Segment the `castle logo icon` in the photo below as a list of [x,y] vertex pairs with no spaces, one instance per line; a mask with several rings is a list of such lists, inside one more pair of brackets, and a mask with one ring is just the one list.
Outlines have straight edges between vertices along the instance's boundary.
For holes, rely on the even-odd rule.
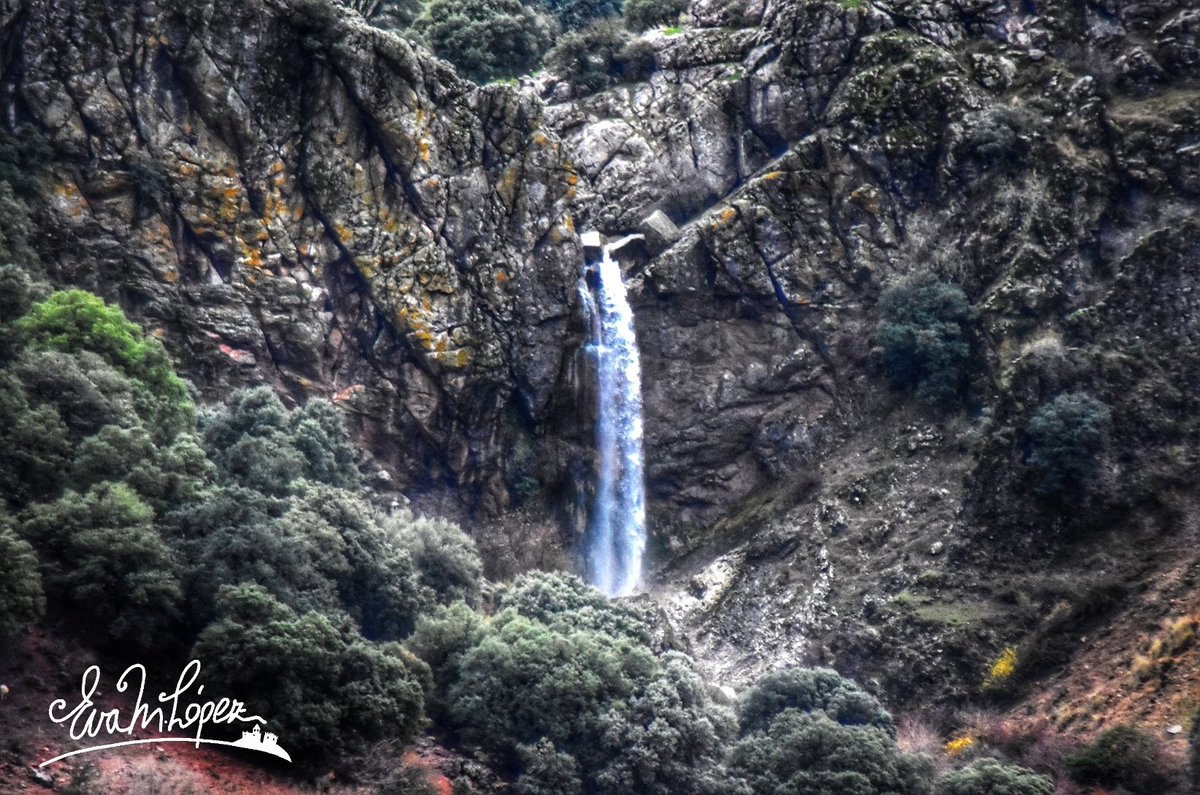
[[291,758],[287,751],[278,745],[278,737],[273,733],[268,732],[264,733],[259,725],[255,725],[251,731],[243,731],[241,739],[233,743],[232,746],[267,753],[285,760],[291,762]]

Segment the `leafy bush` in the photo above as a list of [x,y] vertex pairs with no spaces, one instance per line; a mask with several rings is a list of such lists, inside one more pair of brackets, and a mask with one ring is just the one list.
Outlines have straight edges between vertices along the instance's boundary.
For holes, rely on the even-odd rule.
[[583,785],[575,760],[571,755],[557,751],[553,743],[545,739],[532,746],[518,746],[518,752],[520,757],[522,772],[517,781],[516,788],[518,795],[576,795],[583,792]]
[[[465,728],[479,744],[497,751],[514,750],[516,744],[531,744],[545,738],[560,745],[569,745],[583,735],[598,740],[597,722],[611,702],[632,696],[637,678],[656,667],[649,651],[628,641],[585,631],[563,632],[505,610],[489,622],[490,631],[481,642],[462,656],[457,679],[450,691],[451,711],[457,723]],[[595,747],[578,749],[591,753]]]
[[437,54],[451,62],[466,76],[479,82],[524,74],[536,68],[551,43],[550,29],[541,17],[518,0],[431,0],[422,23],[431,46]]
[[361,752],[371,743],[389,736],[410,741],[423,728],[421,680],[399,645],[374,646],[337,629],[325,616],[314,612],[300,614],[281,604],[259,585],[224,587],[218,597],[218,620],[202,632],[193,651],[193,658],[204,661],[206,675],[230,694],[247,702],[251,712],[267,716],[297,760],[319,760],[323,755]]
[[937,784],[936,795],[1053,795],[1055,790],[1053,780],[1022,767],[1003,764],[995,759],[985,758],[974,761],[963,769],[947,773]]
[[[411,640],[411,648],[431,666],[439,697],[444,699],[451,724],[471,741],[501,756],[524,773],[519,784],[526,792],[572,791],[576,780],[595,793],[689,793],[706,791],[732,721],[711,702],[686,657],[673,656],[657,659],[639,637],[648,636],[647,629],[631,630],[627,614],[605,615],[595,607],[604,598],[571,577],[538,575],[520,578],[499,602],[507,606],[491,619],[475,618],[462,606],[443,609],[435,618],[422,621]],[[598,626],[614,627],[614,634],[601,630]]]
[[965,384],[971,357],[970,335],[975,313],[959,286],[937,281],[933,276],[920,276],[893,284],[884,291],[880,299],[881,319],[877,328],[877,340],[882,349],[882,364],[887,375],[896,387],[915,390],[918,397],[931,402],[946,405],[961,397]]
[[420,618],[412,635],[406,641],[407,647],[431,668],[432,686],[427,701],[430,714],[441,722],[449,723],[450,687],[458,681],[463,656],[482,642],[488,631],[484,619],[466,604],[459,602],[438,609]]
[[641,32],[652,27],[676,23],[687,11],[689,4],[688,0],[625,0],[623,12],[626,23],[630,30]]
[[69,490],[58,500],[31,508],[19,531],[39,551],[48,595],[71,608],[72,612],[107,632],[107,640],[131,644],[143,650],[164,642],[179,619],[182,594],[179,565],[173,552],[165,543],[153,524],[154,512],[126,484],[98,484],[82,494]]
[[144,336],[138,328],[127,320],[119,308],[108,306],[101,298],[80,290],[55,292],[44,301],[35,304],[19,322],[19,327],[33,349],[54,350],[74,353],[84,350],[97,354],[148,390],[154,412],[169,422],[170,429],[176,430],[190,421],[193,410],[185,384],[174,372],[166,352],[157,340]]
[[15,324],[28,310],[33,301],[34,287],[32,281],[24,270],[12,265],[0,265],[0,363],[7,361],[21,348],[23,344]]
[[45,610],[45,599],[37,556],[31,546],[14,532],[10,519],[0,513],[0,639],[16,634],[28,626],[40,620]]
[[200,413],[199,425],[207,451],[225,480],[277,496],[287,494],[300,479],[352,489],[360,483],[360,476],[354,462],[353,447],[336,411],[327,401],[315,400],[290,413],[269,387],[256,387],[235,392],[226,404]]
[[756,682],[743,696],[738,707],[739,722],[743,733],[766,729],[773,719],[790,708],[808,713],[821,712],[841,725],[875,727],[894,737],[895,729],[891,716],[874,697],[864,691],[853,682],[828,669],[789,668],[767,674]]
[[17,379],[0,375],[0,489],[11,505],[20,506],[33,499],[46,498],[58,493],[65,475],[70,469],[72,450],[68,429],[57,412],[51,406],[29,407],[24,389]]
[[384,520],[383,525],[395,544],[406,551],[426,593],[426,601],[447,604],[459,601],[475,606],[479,603],[483,570],[482,563],[474,541],[455,524],[444,520],[415,517],[410,511],[402,510]]
[[580,29],[601,20],[615,17],[620,14],[622,6],[621,0],[544,0],[564,31],[572,31]]
[[594,23],[582,30],[569,32],[561,36],[545,58],[546,67],[586,92],[598,91],[611,84],[617,71],[618,58],[628,38],[626,31],[617,23],[607,19]]
[[1027,463],[1034,476],[1034,494],[1047,501],[1070,500],[1085,496],[1093,484],[1102,465],[1102,456],[1108,448],[1112,414],[1106,405],[1084,393],[1062,394],[1037,410],[1028,423],[1027,434],[1030,447]]
[[37,286],[2,268],[0,286],[15,286],[0,302],[9,317],[0,322],[12,343],[0,357],[0,495],[19,518],[11,521],[0,511],[0,634],[17,631],[46,612],[78,633],[123,655],[150,649],[169,657],[193,647],[222,683],[284,725],[288,743],[315,766],[384,738],[410,739],[421,726],[424,689],[433,687],[427,666],[389,640],[408,635],[422,610],[457,597],[478,600],[480,561],[468,537],[449,524],[399,517],[385,529],[384,518],[352,491],[359,483],[355,451],[334,407],[320,400],[289,412],[269,389],[244,390],[200,416],[200,436],[186,391],[156,341],[146,338],[118,310],[83,292],[56,293],[36,304]]
[[413,631],[418,613],[434,603],[432,596],[422,591],[414,563],[408,552],[381,527],[376,514],[356,494],[326,486],[310,486],[299,498],[306,510],[318,516],[339,534],[344,545],[345,568],[332,577],[339,597],[366,637],[377,640],[392,640],[405,637]]
[[650,643],[650,635],[642,619],[629,607],[609,599],[574,575],[548,572],[531,572],[519,578],[496,595],[496,604],[499,609],[510,609],[520,615],[564,631],[585,629],[616,637],[624,637],[645,645]]
[[1122,788],[1138,793],[1163,792],[1169,788],[1170,778],[1158,748],[1150,737],[1138,729],[1128,726],[1116,726],[1101,733],[1088,745],[1067,759],[1067,769],[1071,779],[1082,786]]
[[922,795],[929,792],[931,766],[927,759],[901,752],[887,731],[870,725],[849,726],[838,723],[822,711],[806,712],[796,709],[786,709],[771,719],[766,728],[748,732],[732,748],[727,766],[738,791],[753,795],[869,795],[884,793],[895,795]]
[[377,640],[396,640],[411,632],[418,613],[434,601],[433,596],[422,589],[410,554],[381,527],[374,512],[351,492],[324,485],[305,482],[298,494],[282,499],[240,486],[220,486],[205,492],[201,498],[174,511],[166,520],[189,562],[187,578],[192,614],[202,622],[210,620],[216,593],[221,586],[249,582],[262,584],[280,602],[297,611],[319,611],[336,622],[353,621],[367,637]]

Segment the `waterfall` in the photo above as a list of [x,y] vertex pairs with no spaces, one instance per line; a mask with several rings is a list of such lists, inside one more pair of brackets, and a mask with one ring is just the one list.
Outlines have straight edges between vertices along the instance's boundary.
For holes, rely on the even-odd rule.
[[614,245],[599,247],[602,255],[595,265],[596,283],[594,304],[586,282],[580,288],[593,323],[588,347],[595,355],[598,378],[597,452],[599,466],[595,502],[590,516],[589,565],[592,584],[609,596],[630,595],[640,584],[645,542],[645,497],[643,473],[643,433],[640,360],[635,335],[634,319],[619,264],[610,254],[630,239]]

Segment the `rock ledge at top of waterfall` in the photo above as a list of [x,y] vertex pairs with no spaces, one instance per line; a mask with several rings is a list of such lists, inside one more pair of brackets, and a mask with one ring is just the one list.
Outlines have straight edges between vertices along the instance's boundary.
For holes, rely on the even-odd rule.
[[605,243],[605,237],[600,232],[592,230],[584,232],[579,236],[585,255],[588,260],[594,259],[603,252],[608,251],[611,256],[629,244],[635,242],[645,242],[645,235],[638,233],[630,234],[611,243]]

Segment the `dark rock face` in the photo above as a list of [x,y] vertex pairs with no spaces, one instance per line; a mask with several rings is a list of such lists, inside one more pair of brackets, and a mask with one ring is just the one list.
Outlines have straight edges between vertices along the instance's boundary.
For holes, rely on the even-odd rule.
[[0,19],[4,48],[2,93],[5,115],[43,130],[62,160],[40,215],[40,254],[53,278],[115,297],[163,334],[180,363],[205,391],[217,396],[236,384],[264,380],[299,398],[309,393],[334,397],[354,415],[374,450],[400,471],[408,488],[447,481],[495,512],[508,504],[510,451],[549,424],[560,384],[581,257],[568,208],[575,180],[561,147],[540,125],[540,104],[501,87],[477,89],[431,57],[320,0],[256,0],[252,2],[53,2],[6,0]]
[[[1096,521],[1167,487],[1195,484],[1182,450],[1197,451],[1192,422],[1191,304],[1197,258],[1189,217],[1195,213],[1200,61],[1194,13],[1186,2],[1106,5],[895,2],[791,1],[752,5],[698,2],[697,18],[746,27],[649,35],[658,68],[647,81],[548,108],[546,120],[576,152],[582,180],[577,221],[614,235],[644,227],[646,217],[662,212],[679,228],[679,239],[638,271],[632,284],[643,357],[651,527],[663,565],[661,595],[673,617],[694,630],[697,648],[721,675],[735,680],[787,659],[832,662],[903,697],[914,688],[955,698],[952,681],[975,687],[989,650],[1013,633],[1014,613],[969,590],[1005,566],[979,547],[990,539],[1026,558],[1045,554],[1056,521],[1029,504],[1022,460],[1022,430],[1035,407],[1062,391],[1087,391],[1115,408],[1115,489],[1076,522]],[[892,279],[927,270],[964,287],[979,313],[980,367],[966,412],[942,418],[893,394],[874,370],[872,350],[880,289]],[[958,586],[929,573],[942,568],[964,573]]]
[[[575,291],[583,259],[575,229],[647,234],[648,261],[629,269],[643,358],[650,522],[663,602],[721,674],[746,678],[771,660],[830,661],[893,692],[974,678],[1011,619],[976,595],[958,612],[902,595],[917,581],[962,595],[930,570],[978,571],[980,539],[1002,537],[1021,554],[1034,555],[1037,513],[1022,511],[1021,428],[1038,404],[1062,390],[1087,390],[1113,407],[1124,484],[1109,505],[1130,505],[1157,488],[1193,488],[1196,284],[1200,255],[1193,221],[1200,192],[1200,17],[1187,0],[1010,3],[1005,0],[698,0],[692,10],[701,27],[645,37],[656,65],[648,79],[566,102],[496,86],[473,88],[431,57],[316,0],[192,1],[0,0],[0,103],[6,119],[42,129],[61,160],[34,214],[36,248],[52,277],[115,297],[161,333],[200,386],[211,394],[264,379],[295,396],[328,394],[345,406],[406,491],[450,484],[485,512],[503,512],[523,482],[540,481],[551,505],[579,507],[589,478],[591,402]],[[979,312],[980,364],[967,410],[944,419],[889,390],[872,365],[877,296],[890,279],[928,270],[962,286]]]

